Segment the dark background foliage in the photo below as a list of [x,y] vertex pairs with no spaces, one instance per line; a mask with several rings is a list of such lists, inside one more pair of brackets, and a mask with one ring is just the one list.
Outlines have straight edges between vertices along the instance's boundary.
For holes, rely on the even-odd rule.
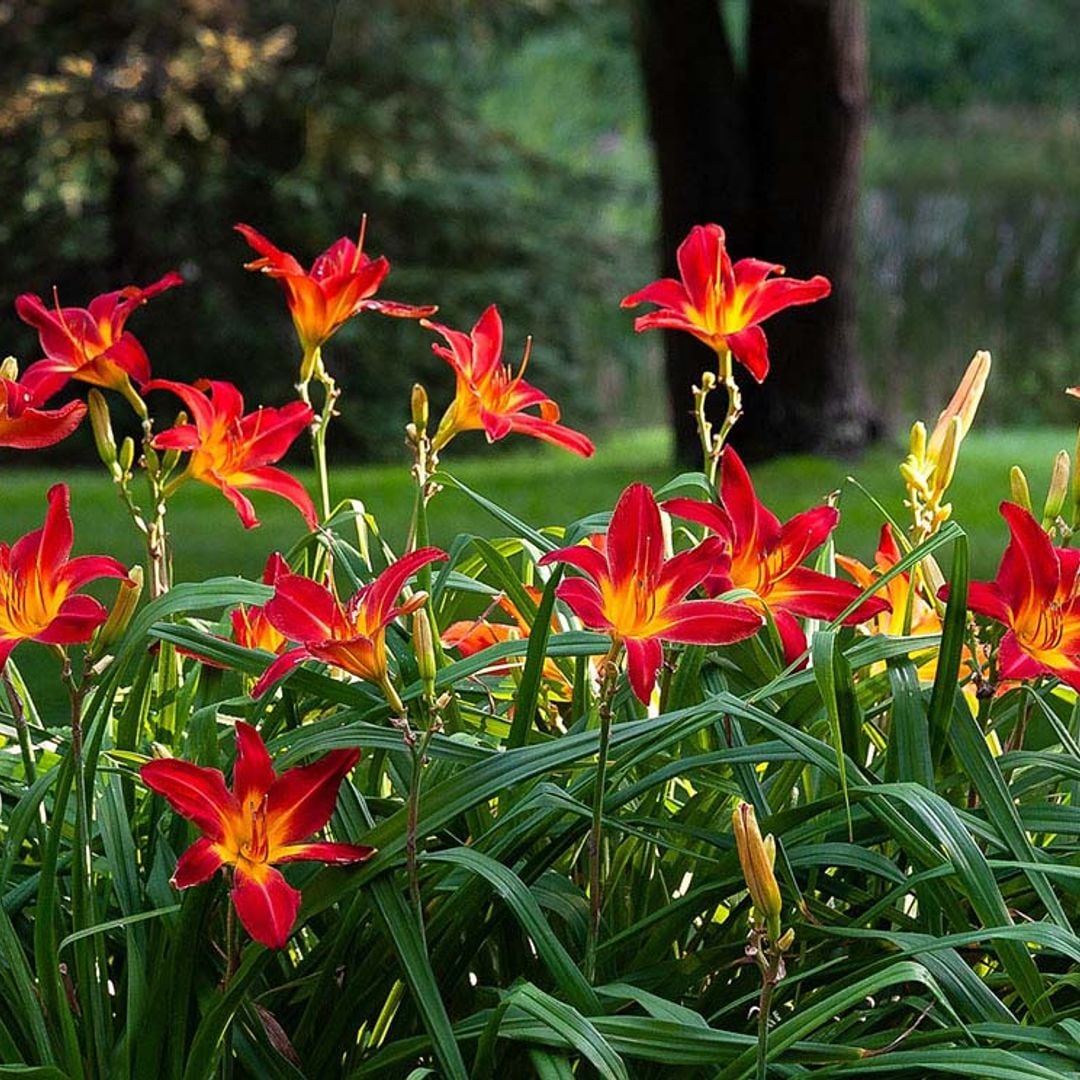
[[[0,166],[6,196],[0,217],[0,351],[36,360],[34,335],[14,317],[13,297],[29,290],[80,306],[97,293],[179,267],[190,284],[156,300],[132,322],[162,376],[189,379],[208,374],[236,379],[254,404],[289,398],[297,351],[278,288],[242,270],[249,249],[230,227],[247,220],[306,263],[368,212],[368,250],[392,259],[386,297],[441,304],[440,319],[466,329],[488,303],[498,302],[507,322],[507,361],[516,363],[526,334],[535,335],[533,378],[563,403],[570,421],[593,428],[663,420],[657,341],[635,338],[617,299],[655,275],[656,194],[632,35],[631,5],[593,0],[345,0],[299,4],[294,0],[182,0],[177,3],[0,2]],[[894,0],[869,5],[874,122],[866,156],[861,210],[860,347],[871,387],[889,423],[939,399],[976,346],[993,348],[998,366],[986,410],[996,420],[1072,420],[1061,386],[1077,381],[1073,362],[1080,339],[1078,60],[1068,0],[1003,0],[999,3]],[[439,405],[450,374],[429,352],[430,335],[414,324],[368,315],[349,324],[326,350],[327,361],[349,392],[335,450],[369,459],[397,455],[410,382],[423,379]],[[723,7],[736,43],[745,13],[739,1]]]

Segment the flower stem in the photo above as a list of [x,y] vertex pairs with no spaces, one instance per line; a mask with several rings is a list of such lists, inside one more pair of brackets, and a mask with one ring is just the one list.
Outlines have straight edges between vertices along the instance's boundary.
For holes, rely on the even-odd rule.
[[734,376],[733,359],[730,350],[718,351],[719,369],[719,380],[724,386],[727,396],[727,409],[719,430],[715,435],[706,414],[706,404],[708,396],[717,384],[717,377],[708,371],[702,374],[701,386],[693,387],[694,414],[704,457],[704,469],[711,484],[715,486],[719,463],[723,449],[734,426],[742,415],[741,393]]
[[602,914],[602,819],[607,763],[612,722],[612,704],[618,676],[618,660],[622,647],[621,640],[615,639],[600,666],[601,685],[598,704],[599,738],[596,779],[593,791],[592,821],[588,840],[590,913],[584,965],[585,976],[591,983],[596,978],[596,957]]
[[331,419],[336,415],[335,406],[341,392],[322,364],[320,352],[316,349],[311,375],[296,386],[301,401],[311,406],[309,388],[311,377],[319,383],[323,391],[323,406],[312,422],[311,433],[313,456],[319,490],[319,507],[323,521],[328,520],[331,514],[331,502],[327,456],[327,432]]
[[769,1037],[769,1019],[775,982],[766,975],[763,979],[759,1002],[756,1080],[767,1080],[768,1041]]

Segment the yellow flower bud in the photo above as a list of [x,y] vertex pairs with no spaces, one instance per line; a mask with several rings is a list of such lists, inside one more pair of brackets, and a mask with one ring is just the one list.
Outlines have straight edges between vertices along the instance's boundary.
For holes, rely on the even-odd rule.
[[91,651],[93,655],[99,655],[105,651],[125,633],[138,604],[144,585],[144,574],[142,566],[136,565],[129,569],[127,578],[120,581],[116,599],[106,621],[96,633]]
[[413,644],[419,672],[424,688],[425,697],[434,698],[435,683],[437,668],[432,629],[426,608],[420,607],[413,614]]
[[765,925],[769,938],[775,942],[781,937],[780,916],[782,912],[782,899],[773,868],[775,860],[775,841],[771,835],[763,839],[760,832],[753,807],[741,801],[733,812],[732,819],[735,842],[740,864],[753,904],[755,922]]
[[922,421],[915,421],[910,431],[909,441],[910,455],[919,465],[926,459],[926,443],[927,437],[926,428]]
[[134,460],[135,452],[135,445],[133,440],[130,436],[126,436],[123,440],[120,446],[118,457],[118,462],[122,471],[125,475],[130,473]]
[[1019,466],[1015,465],[1011,467],[1009,476],[1012,501],[1031,513],[1032,507],[1029,485],[1025,474]]
[[428,396],[424,387],[417,383],[412,386],[411,399],[411,413],[412,421],[420,433],[425,432],[429,417],[429,405]]
[[6,356],[0,364],[0,379],[8,381],[17,381],[18,377],[18,365],[16,359],[12,356]]
[[945,437],[945,429],[954,418],[961,422],[957,440],[958,444],[967,435],[982,397],[991,366],[991,357],[989,352],[981,350],[976,352],[953,396],[940,415],[928,445],[928,455],[936,461],[941,455],[941,450]]
[[1067,451],[1061,449],[1055,457],[1046,499],[1044,503],[1042,524],[1044,528],[1049,528],[1063,509],[1066,497],[1069,491],[1070,461]]
[[117,449],[107,402],[103,394],[93,387],[88,394],[87,402],[94,442],[102,462],[116,475],[119,471],[117,460]]
[[933,493],[939,499],[945,492],[953,477],[958,455],[960,443],[963,437],[961,417],[953,416],[945,424],[938,452],[936,456],[933,477]]

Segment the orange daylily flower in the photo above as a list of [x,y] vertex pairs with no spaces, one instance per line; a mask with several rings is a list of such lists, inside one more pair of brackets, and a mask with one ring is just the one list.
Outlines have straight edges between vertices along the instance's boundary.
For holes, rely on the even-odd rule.
[[53,310],[47,309],[37,294],[21,294],[14,303],[19,317],[38,331],[40,344],[46,358],[31,365],[24,375],[24,383],[47,398],[71,379],[116,390],[133,399],[132,380],[139,388],[151,378],[149,361],[142,345],[124,326],[136,309],[161,292],[184,282],[177,272],[171,272],[146,287],[131,286],[96,297],[87,308],[60,308],[58,298]]
[[[840,521],[835,507],[819,506],[799,514],[783,524],[758,500],[747,469],[731,446],[724,449],[721,466],[718,504],[683,498],[668,500],[663,507],[670,513],[706,526],[725,542],[704,586],[709,595],[718,595],[733,589],[747,589],[755,594],[757,603],[772,614],[784,648],[785,657],[789,663],[806,651],[806,638],[795,616],[832,620],[859,597],[860,588],[800,564],[825,541]],[[888,602],[880,598],[869,598],[845,619],[845,625],[854,625],[887,610]]]
[[385,638],[387,627],[399,616],[410,614],[426,602],[426,595],[420,591],[398,606],[396,601],[408,578],[425,564],[448,559],[446,552],[427,546],[397,560],[344,604],[327,588],[308,578],[281,569],[275,581],[275,594],[263,608],[266,619],[289,640],[300,643],[299,647],[284,653],[270,665],[251,691],[256,699],[306,659],[311,658],[333,665],[361,679],[379,685],[393,705],[397,703],[397,696],[390,683]]
[[[1054,674],[1076,690],[1080,690],[1080,550],[1054,547],[1045,531],[1027,510],[1006,501],[999,506],[1011,534],[994,581],[969,583],[968,608],[1008,627],[998,647],[998,669],[1003,679],[1031,679],[1043,674]],[[942,599],[948,599],[948,584],[938,592]]]
[[717,224],[696,225],[678,249],[677,258],[681,279],[663,278],[624,298],[620,304],[625,309],[646,302],[658,305],[658,310],[636,318],[634,328],[639,332],[657,328],[686,330],[721,355],[729,352],[761,383],[769,370],[767,341],[759,323],[786,307],[811,303],[830,295],[831,283],[819,274],[808,280],[781,278],[767,280],[772,273],[783,274],[785,267],[751,258],[741,259],[733,265],[725,247],[725,231]]
[[48,508],[42,528],[27,534],[13,544],[0,543],[0,670],[4,666],[12,650],[23,641],[32,640],[47,644],[85,643],[108,617],[108,612],[98,601],[77,591],[92,580],[105,577],[127,579],[127,568],[109,556],[85,556],[69,559],[73,541],[73,529],[69,506],[69,491],[66,485],[57,484],[48,491]]
[[197,824],[204,834],[180,856],[170,883],[182,890],[206,882],[221,866],[233,867],[231,899],[241,922],[255,940],[275,950],[284,946],[294,926],[302,895],[274,866],[303,859],[343,865],[366,860],[375,852],[372,847],[336,842],[302,842],[327,824],[336,804],[340,784],[360,758],[360,749],[333,750],[309,765],[294,767],[277,776],[266,748],[256,729],[239,720],[236,724],[237,753],[231,793],[221,771],[174,758],[155,759],[141,766],[140,775],[146,786],[165,797],[175,811]]
[[728,644],[753,635],[762,625],[760,616],[746,607],[717,600],[685,600],[686,596],[710,574],[722,553],[722,541],[713,537],[666,560],[660,512],[650,488],[637,482],[623,491],[611,517],[603,552],[586,543],[545,554],[539,565],[565,561],[591,578],[570,578],[561,583],[556,591],[587,627],[610,634],[613,641],[626,644],[628,678],[636,696],[647,704],[663,659],[662,641],[692,644]]
[[[421,324],[443,336],[450,348],[434,343],[433,351],[452,365],[456,375],[455,398],[443,416],[432,442],[434,450],[439,451],[458,433],[469,430],[484,430],[489,443],[499,440],[512,432],[526,434],[562,447],[585,457],[591,456],[596,448],[587,437],[558,423],[560,411],[556,403],[523,379],[530,352],[530,341],[526,345],[521,365],[516,376],[502,362],[503,324],[496,306],[491,304],[483,313],[469,335],[424,319]],[[539,416],[525,411],[534,406],[539,408]]]
[[233,384],[222,381],[200,380],[193,385],[166,380],[155,380],[147,384],[145,390],[165,389],[181,397],[195,422],[168,429],[155,436],[151,444],[157,449],[169,449],[192,453],[183,478],[190,477],[220,489],[233,505],[246,529],[259,525],[252,503],[239,491],[243,488],[271,491],[294,503],[310,528],[315,529],[318,520],[313,501],[302,484],[283,470],[273,467],[313,418],[313,409],[298,401],[279,408],[264,407],[245,415],[243,397]]
[[347,320],[362,311],[369,310],[396,317],[417,318],[433,314],[439,309],[432,305],[417,306],[372,298],[390,271],[390,262],[383,256],[373,259],[363,253],[366,214],[362,219],[357,243],[343,236],[316,258],[309,271],[305,271],[294,256],[279,249],[258,231],[244,223],[234,227],[262,257],[244,265],[247,269],[261,271],[281,282],[303,351],[300,380],[306,383],[318,369],[320,348]]
[[[442,634],[443,647],[457,649],[464,659],[501,642],[527,639],[531,632],[531,626],[514,603],[504,595],[499,595],[496,605],[512,619],[514,623],[492,622],[484,616],[474,620],[463,620],[450,624]],[[542,671],[544,680],[559,694],[567,694],[573,689],[559,666],[550,657],[545,659]],[[522,658],[500,660],[484,671],[493,675],[506,675],[525,665]],[[539,602],[542,592],[534,587],[525,586],[533,600]],[[552,625],[557,629],[557,622],[553,618]]]

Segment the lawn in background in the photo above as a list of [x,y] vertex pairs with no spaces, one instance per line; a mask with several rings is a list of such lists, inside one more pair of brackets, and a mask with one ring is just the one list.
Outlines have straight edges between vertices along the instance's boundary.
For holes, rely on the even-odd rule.
[[[595,458],[586,461],[541,445],[463,459],[448,453],[442,462],[447,472],[532,525],[561,525],[612,507],[622,488],[636,479],[657,487],[671,479],[669,440],[665,429],[652,428],[601,439]],[[898,466],[905,450],[895,445],[882,445],[856,463],[794,456],[752,467],[758,497],[783,519],[840,490],[841,524],[837,534],[837,550],[870,560],[882,521],[879,510],[845,478],[853,475],[902,523],[906,522]],[[175,548],[175,579],[179,582],[232,574],[258,579],[269,552],[288,549],[302,534],[304,524],[292,506],[272,496],[253,494],[262,527],[246,532],[229,504],[215,489],[189,482],[171,501],[167,517]],[[997,506],[1008,495],[1009,466],[1019,464],[1026,470],[1036,502],[1041,505],[1055,451],[1073,446],[1075,433],[1061,429],[973,433],[964,442],[951,492],[955,518],[970,536],[973,577],[992,577],[1008,535]],[[98,473],[8,468],[0,485],[0,541],[9,542],[42,523],[47,487],[61,480],[71,484],[77,554],[110,553],[130,564],[141,559],[141,545],[108,479]],[[413,504],[413,488],[407,464],[338,468],[333,473],[334,496],[358,499],[376,516],[383,538],[399,553],[403,548]],[[507,530],[460,492],[448,487],[432,502],[429,513],[432,542],[446,547],[462,531],[496,537]],[[41,707],[64,709],[54,658],[41,646],[25,645],[15,653],[16,663],[42,695]],[[103,584],[96,593],[106,600],[114,594]],[[299,473],[312,490],[312,475]]]

